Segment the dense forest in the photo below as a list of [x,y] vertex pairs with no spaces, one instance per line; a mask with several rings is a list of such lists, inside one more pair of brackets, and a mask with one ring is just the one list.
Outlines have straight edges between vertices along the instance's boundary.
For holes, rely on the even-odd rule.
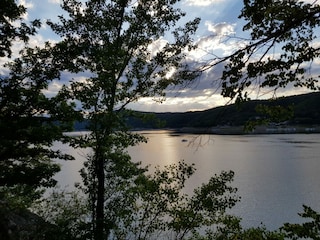
[[[273,100],[254,100],[245,102],[238,104],[232,104],[201,111],[186,112],[180,113],[175,112],[155,113],[143,113],[154,117],[150,120],[142,121],[135,118],[130,118],[129,123],[133,128],[171,128],[175,129],[188,127],[193,128],[205,128],[219,126],[243,126],[249,121],[256,119],[266,118],[265,114],[257,111],[257,106],[261,105],[270,106],[280,106],[285,108],[292,107],[293,115],[286,120],[287,125],[320,125],[320,107],[318,103],[320,102],[320,92],[311,93],[280,98]],[[85,125],[76,124],[76,129],[79,130],[83,129]]]

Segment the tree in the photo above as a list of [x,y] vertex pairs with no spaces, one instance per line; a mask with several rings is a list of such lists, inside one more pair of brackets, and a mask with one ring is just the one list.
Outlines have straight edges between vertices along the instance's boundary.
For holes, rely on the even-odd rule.
[[29,36],[35,34],[37,29],[41,25],[39,20],[35,20],[29,25],[22,21],[22,17],[26,12],[26,8],[21,5],[17,5],[14,0],[4,0],[0,2],[0,57],[6,56],[11,57],[12,51],[11,49],[13,41],[18,39],[22,40],[26,43],[29,39]]
[[[64,88],[65,92],[81,106],[83,116],[90,121],[89,129],[91,133],[79,141],[80,145],[92,148],[93,154],[89,156],[82,173],[85,185],[91,201],[93,230],[96,239],[105,239],[115,227],[116,210],[120,208],[121,204],[128,204],[125,200],[125,195],[133,180],[145,171],[130,161],[130,157],[126,152],[127,147],[135,145],[146,139],[136,134],[128,132],[125,120],[130,113],[125,107],[130,103],[136,101],[142,97],[152,97],[161,99],[165,95],[164,90],[170,85],[192,80],[198,75],[188,71],[188,64],[184,59],[186,51],[193,48],[191,35],[195,32],[200,19],[186,23],[184,27],[179,27],[169,33],[170,28],[174,27],[185,14],[180,10],[173,7],[179,0],[134,1],[122,0],[107,1],[99,0],[89,0],[85,2],[73,0],[65,0],[61,7],[68,13],[68,17],[60,16],[60,23],[49,23],[53,30],[62,37],[62,41],[55,46],[57,68],[75,73],[88,72],[91,76],[82,81],[73,81],[70,86]],[[171,35],[172,41],[165,43],[162,38],[166,34]],[[157,49],[153,50],[156,44],[160,44]],[[175,74],[168,74],[174,70]]]
[[[236,194],[237,189],[231,186],[235,174],[231,171],[212,176],[209,181],[196,189],[191,196],[182,192],[186,182],[195,171],[194,166],[186,164],[183,160],[178,163],[170,165],[162,169],[157,166],[153,174],[141,174],[134,180],[135,184],[125,196],[117,199],[122,202],[112,206],[118,208],[116,213],[118,214],[111,232],[110,239],[185,239],[228,239],[227,237],[235,235],[240,232],[239,219],[228,215],[226,211],[234,206],[240,198]],[[34,211],[52,225],[58,239],[90,239],[90,231],[87,227],[89,210],[86,206],[81,194],[77,193],[58,192],[54,191],[51,197],[34,206]],[[107,213],[112,213],[111,208]],[[124,200],[129,202],[123,204]]]
[[90,239],[90,234],[89,229],[87,226],[88,218],[90,214],[86,204],[86,199],[80,191],[68,191],[64,189],[54,188],[48,195],[46,198],[35,201],[31,207],[32,212],[36,213],[39,216],[48,224],[47,228],[42,232],[46,233],[46,239],[69,240],[78,239],[76,240],[84,239]]
[[115,233],[118,239],[154,239],[166,237],[168,239],[186,239],[195,236],[205,235],[210,231],[217,233],[216,226],[224,227],[228,227],[228,224],[223,224],[224,220],[230,217],[226,214],[226,210],[233,207],[239,199],[235,194],[237,189],[229,185],[233,179],[234,174],[232,171],[228,172],[223,172],[219,175],[213,176],[208,182],[197,188],[191,196],[183,193],[186,182],[195,171],[194,166],[186,164],[183,160],[178,163],[167,166],[163,169],[156,168],[156,171],[151,175],[142,175],[135,180],[137,184],[134,192],[136,201],[133,206],[130,206],[130,214],[126,214],[126,217],[121,220],[120,226]]
[[[315,91],[320,89],[318,83],[319,77],[315,67],[320,53],[319,45],[317,42],[318,33],[318,28],[320,24],[320,7],[315,0],[313,3],[307,3],[303,1],[291,0],[270,0],[266,1],[252,0],[244,0],[244,6],[239,17],[247,21],[242,30],[249,32],[250,39],[241,39],[245,46],[237,50],[232,54],[226,57],[213,59],[211,64],[204,68],[216,66],[218,64],[225,63],[224,70],[222,76],[222,95],[226,97],[235,98],[240,101],[247,99],[251,87],[266,88],[270,88],[275,90],[291,85],[295,87],[305,87]],[[279,54],[275,54],[274,50],[279,51]]]
[[[64,138],[62,131],[71,128],[60,120],[72,120],[68,111],[69,107],[62,95],[49,99],[43,94],[43,90],[47,89],[49,82],[53,79],[59,77],[59,72],[51,68],[49,47],[48,43],[42,50],[38,47],[34,49],[26,48],[22,50],[19,57],[0,67],[6,72],[6,76],[0,76],[0,130],[1,134],[0,143],[0,201],[15,202],[21,206],[28,206],[34,199],[39,197],[39,188],[54,186],[55,180],[51,177],[60,169],[57,164],[53,164],[52,160],[57,158],[66,159],[72,158],[58,151],[54,151],[49,149],[53,141]],[[16,40],[22,40],[27,44],[29,37],[35,34],[37,27],[40,27],[40,23],[37,19],[29,25],[22,21],[22,15],[27,11],[22,5],[16,5],[15,1],[1,1],[0,32],[0,57],[11,56],[12,52],[11,48]],[[56,124],[59,119],[60,127]]]
[[16,59],[8,65],[11,72],[5,77],[1,78],[0,87],[0,129],[1,133],[0,146],[0,192],[5,195],[0,198],[13,198],[10,200],[18,200],[20,196],[24,200],[28,200],[27,196],[30,196],[32,200],[39,197],[38,187],[53,187],[56,181],[51,177],[61,169],[58,164],[53,162],[54,159],[60,159],[71,160],[74,158],[61,152],[62,151],[49,149],[53,142],[64,139],[63,131],[70,130],[72,126],[73,116],[69,113],[70,107],[66,102],[64,98],[60,95],[50,99],[44,95],[43,90],[47,88],[50,80],[58,76],[59,72],[54,70],[44,59],[40,60],[44,54],[49,54],[47,49],[40,49],[26,49],[20,58]]
[[301,217],[309,219],[311,221],[306,221],[301,224],[299,224],[285,223],[279,230],[283,231],[286,237],[292,239],[320,239],[320,214],[315,211],[311,208],[307,206],[303,205],[304,212],[299,214]]

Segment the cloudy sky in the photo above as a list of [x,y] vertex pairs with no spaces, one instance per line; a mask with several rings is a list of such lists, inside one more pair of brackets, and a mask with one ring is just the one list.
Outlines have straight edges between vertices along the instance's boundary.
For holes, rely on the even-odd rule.
[[[247,37],[246,33],[242,32],[243,21],[238,19],[242,6],[242,0],[182,0],[179,7],[187,13],[187,19],[192,19],[196,17],[201,17],[201,22],[195,37],[199,47],[196,51],[190,53],[189,57],[202,61],[212,58],[213,54],[221,56],[231,53],[236,47],[236,40],[229,39],[229,41],[225,41],[227,36]],[[167,111],[177,111],[182,112],[186,111],[201,110],[223,105],[228,103],[229,99],[225,99],[220,96],[219,88],[216,80],[218,79],[221,72],[218,68],[213,71],[208,72],[192,85],[186,88],[177,88],[169,90],[166,101],[161,104],[155,102],[150,99],[142,99],[138,102],[131,105],[131,107],[137,110],[162,112]],[[62,12],[60,6],[60,0],[20,0],[20,3],[24,5],[28,8],[28,12],[25,18],[31,20],[36,18],[40,19],[44,22],[48,19],[55,21]],[[38,35],[32,38],[32,45],[40,45],[45,41],[50,40],[54,41],[58,40],[57,36],[52,33],[44,24]],[[60,88],[61,82],[54,81],[50,87],[48,94],[52,94]],[[262,98],[270,97],[267,92],[259,91],[259,93],[253,91],[252,98]],[[281,94],[290,95],[303,92],[303,90],[298,91],[290,89],[286,92]],[[315,0],[308,0],[313,2]]]

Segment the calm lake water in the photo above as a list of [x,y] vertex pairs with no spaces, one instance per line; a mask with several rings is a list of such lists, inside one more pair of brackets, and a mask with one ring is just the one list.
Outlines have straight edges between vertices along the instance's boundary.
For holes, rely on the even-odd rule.
[[[235,174],[234,186],[238,188],[238,194],[242,199],[230,212],[243,218],[242,225],[246,227],[257,227],[262,223],[269,229],[278,229],[284,222],[299,223],[303,220],[296,214],[303,211],[302,204],[305,204],[320,212],[320,134],[244,135],[229,136],[213,135],[194,135],[188,134],[176,135],[166,131],[146,131],[142,134],[148,137],[148,143],[139,145],[128,150],[132,157],[133,161],[140,161],[145,165],[151,165],[151,169],[157,165],[163,166],[177,162],[183,159],[188,163],[194,163],[197,170],[187,183],[186,192],[191,194],[193,189],[208,181],[211,176],[218,174],[223,170],[233,170]],[[72,186],[74,182],[81,182],[78,171],[82,166],[85,151],[72,149],[64,145],[58,143],[53,147],[72,154],[78,159],[72,162],[63,163],[62,171],[56,177],[61,186]]]

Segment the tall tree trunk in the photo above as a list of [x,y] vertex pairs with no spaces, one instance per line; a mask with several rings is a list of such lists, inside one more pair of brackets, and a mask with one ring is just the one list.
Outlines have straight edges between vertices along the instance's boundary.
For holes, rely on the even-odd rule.
[[97,161],[96,165],[97,169],[96,168],[97,180],[98,180],[97,185],[98,183],[97,190],[97,195],[96,216],[96,223],[95,236],[95,240],[101,240],[105,239],[106,233],[105,234],[104,219],[104,207],[105,189],[104,184],[105,186],[105,183],[104,160],[103,155],[99,152],[97,152]]

